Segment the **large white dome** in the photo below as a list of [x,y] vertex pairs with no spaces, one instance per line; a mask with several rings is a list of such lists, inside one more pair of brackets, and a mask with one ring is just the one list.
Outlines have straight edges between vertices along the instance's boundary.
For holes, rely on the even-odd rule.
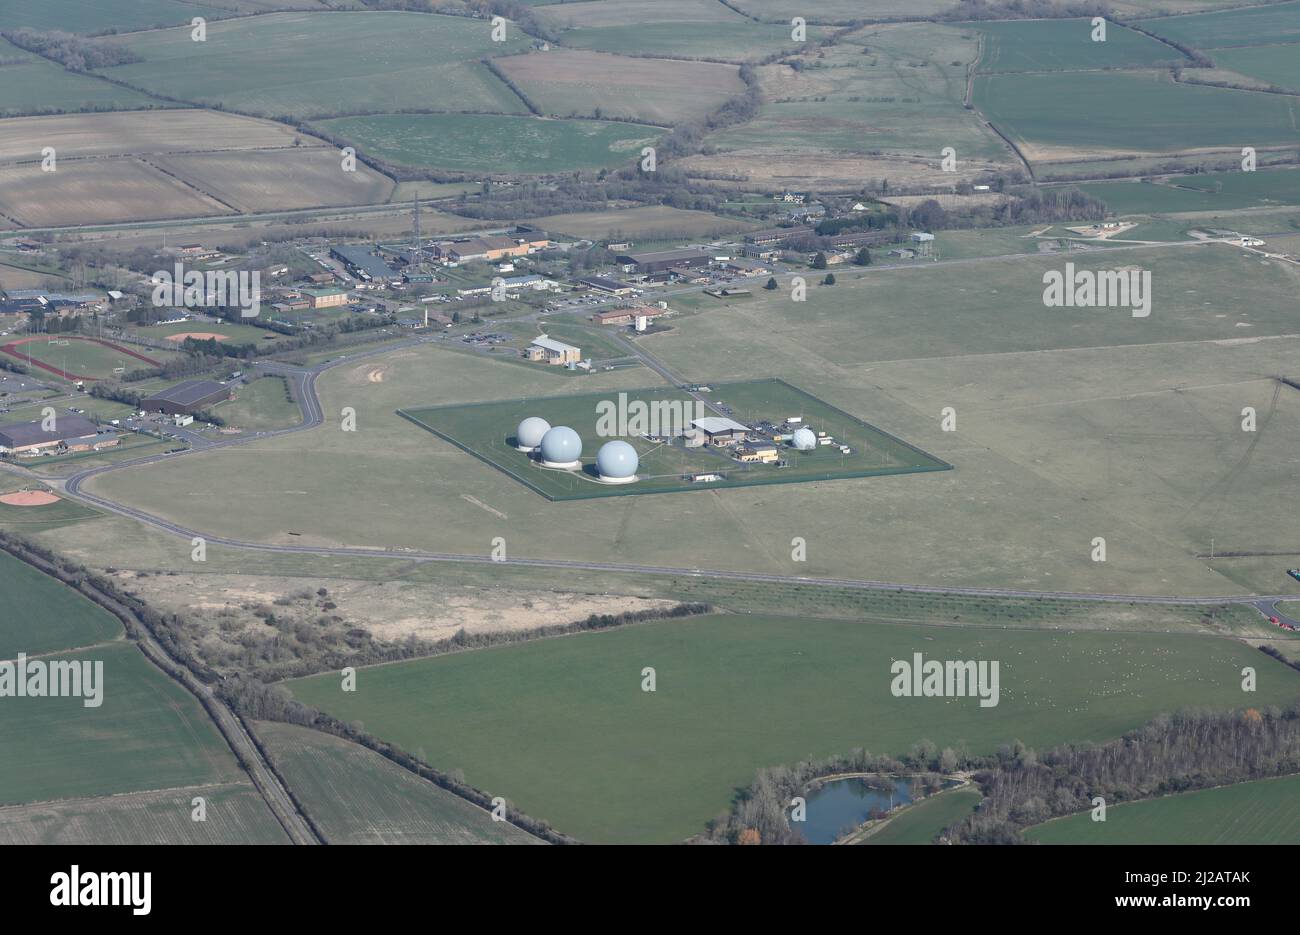
[[516,431],[516,446],[523,450],[529,451],[539,446],[544,436],[551,428],[550,424],[545,420],[539,417],[528,417],[520,422]]
[[555,465],[571,465],[580,460],[582,449],[582,442],[579,436],[572,428],[565,426],[557,426],[546,431],[540,441],[541,460],[545,463]]
[[792,446],[799,450],[811,450],[816,448],[817,444],[817,438],[815,434],[811,429],[805,428],[799,428],[793,434],[791,441]]
[[606,443],[598,450],[596,461],[597,471],[601,478],[617,480],[634,478],[639,465],[639,457],[634,447],[625,441],[614,440]]

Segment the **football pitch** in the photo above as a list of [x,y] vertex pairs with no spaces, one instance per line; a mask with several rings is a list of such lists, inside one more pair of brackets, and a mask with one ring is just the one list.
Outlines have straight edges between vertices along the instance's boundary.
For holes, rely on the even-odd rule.
[[[953,466],[779,379],[710,385],[708,409],[681,389],[660,387],[614,393],[599,393],[398,410],[403,417],[491,465],[550,500],[572,500],[611,496],[815,481],[947,470]],[[751,428],[765,424],[779,425],[788,419],[834,440],[802,452],[777,439],[778,463],[740,463],[729,449],[711,444],[688,449],[678,435],[694,419],[722,414]],[[569,426],[584,440],[580,469],[549,468],[515,447],[514,430],[524,418],[538,416],[553,426]],[[597,444],[617,437],[636,448],[640,464],[635,483],[613,484],[603,483],[594,467]],[[636,431],[634,419],[638,403],[676,423],[676,430],[656,419],[650,431]],[[601,412],[627,412],[631,417],[611,435],[602,424]]]

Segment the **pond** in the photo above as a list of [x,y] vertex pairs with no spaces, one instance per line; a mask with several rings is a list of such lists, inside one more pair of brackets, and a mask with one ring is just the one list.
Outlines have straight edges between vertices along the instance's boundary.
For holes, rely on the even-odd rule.
[[876,779],[850,778],[832,780],[806,794],[806,821],[792,823],[792,827],[810,844],[832,844],[848,827],[856,827],[867,821],[875,810],[884,811],[912,802],[912,778],[880,777]]

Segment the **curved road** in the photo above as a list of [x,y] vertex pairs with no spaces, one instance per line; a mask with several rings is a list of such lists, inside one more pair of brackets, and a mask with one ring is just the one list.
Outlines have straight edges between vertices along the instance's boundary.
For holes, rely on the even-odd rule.
[[[398,558],[411,561],[491,564],[495,561],[486,555],[431,552],[409,549],[356,548],[278,545],[207,535],[131,506],[112,501],[83,489],[83,484],[89,478],[117,470],[182,457],[195,451],[205,451],[308,430],[323,424],[324,415],[316,388],[317,377],[327,370],[404,347],[438,341],[433,337],[414,337],[407,341],[346,355],[305,369],[273,361],[255,364],[260,371],[288,378],[303,411],[303,420],[293,427],[224,440],[210,441],[207,445],[170,455],[159,454],[88,469],[63,479],[43,478],[43,482],[80,501],[186,539],[201,537],[207,542],[250,551],[366,558]],[[1175,604],[1204,606],[1228,603],[1250,605],[1266,617],[1278,613],[1271,608],[1280,600],[1300,601],[1300,594],[1194,597],[985,588],[928,586],[870,580],[766,574],[713,569],[538,558],[508,558],[499,563],[516,566],[670,575],[750,582],[797,584],[921,594],[942,594],[999,598],[1056,599],[1143,604]],[[636,355],[664,377],[676,382],[670,372],[638,347]]]

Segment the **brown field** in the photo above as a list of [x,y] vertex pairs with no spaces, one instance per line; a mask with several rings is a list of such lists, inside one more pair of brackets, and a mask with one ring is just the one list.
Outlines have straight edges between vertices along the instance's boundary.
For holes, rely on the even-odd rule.
[[[809,5],[807,13],[803,14],[811,22],[846,22],[859,19],[917,19],[949,10],[957,6],[956,0],[873,0],[869,4],[859,0],[820,0],[814,5]],[[787,0],[734,0],[734,6],[747,14],[774,22],[788,22],[793,13]]]
[[1003,193],[991,192],[980,192],[967,195],[952,193],[940,193],[921,195],[909,195],[886,197],[879,199],[884,203],[896,206],[912,208],[926,201],[933,200],[948,210],[969,207],[998,205],[1011,200],[1011,196]]
[[[925,186],[935,184],[937,160],[926,160],[897,156],[872,157],[841,153],[796,151],[786,152],[737,150],[706,155],[695,155],[674,161],[673,165],[693,174],[699,173],[714,177],[718,174],[771,187],[806,185],[859,190],[866,181],[886,178],[896,187]],[[972,179],[997,165],[971,160],[959,161],[957,173],[945,175],[943,184],[950,186],[954,180]]]
[[[291,843],[253,786],[244,782],[50,802],[0,808],[0,845],[30,844],[53,845],[87,844],[122,845],[195,844],[286,844]],[[192,799],[198,795],[206,799],[207,821],[192,821]]]
[[703,211],[686,210],[663,206],[650,206],[627,209],[554,215],[535,219],[531,222],[550,232],[591,239],[608,239],[612,237],[645,238],[706,235],[748,229],[757,226],[748,222],[722,217]]
[[743,17],[729,10],[716,0],[588,0],[588,2],[566,3],[537,7],[534,12],[548,24],[563,28],[591,28],[660,22],[743,22]]
[[178,344],[189,338],[202,341],[212,339],[218,342],[228,340],[228,335],[210,332],[183,332],[170,335],[164,337],[164,340]]
[[48,491],[34,490],[12,492],[0,495],[0,503],[14,506],[27,507],[42,506],[57,502],[62,499]]
[[226,206],[141,161],[132,159],[61,162],[56,172],[45,172],[36,164],[0,168],[0,215],[20,226],[41,227],[220,215],[232,212]]
[[307,208],[381,203],[388,199],[394,184],[389,178],[358,162],[355,172],[343,172],[336,149],[322,147],[250,152],[224,152],[167,156],[153,160],[155,164],[201,190],[246,213]]
[[15,289],[43,288],[66,285],[68,280],[56,275],[0,264],[0,288]]
[[602,116],[669,125],[709,114],[729,98],[745,90],[736,66],[705,62],[672,61],[650,58],[635,58],[599,52],[555,50],[546,53],[510,56],[496,59],[496,64],[545,112],[559,116],[593,116],[598,108]]
[[[0,122],[0,164],[39,161],[42,147],[54,147],[60,160],[79,157],[114,155],[142,155],[219,150],[290,148],[297,133],[289,127],[268,121],[205,110],[161,110],[8,118]],[[305,141],[320,142],[308,137]]]

